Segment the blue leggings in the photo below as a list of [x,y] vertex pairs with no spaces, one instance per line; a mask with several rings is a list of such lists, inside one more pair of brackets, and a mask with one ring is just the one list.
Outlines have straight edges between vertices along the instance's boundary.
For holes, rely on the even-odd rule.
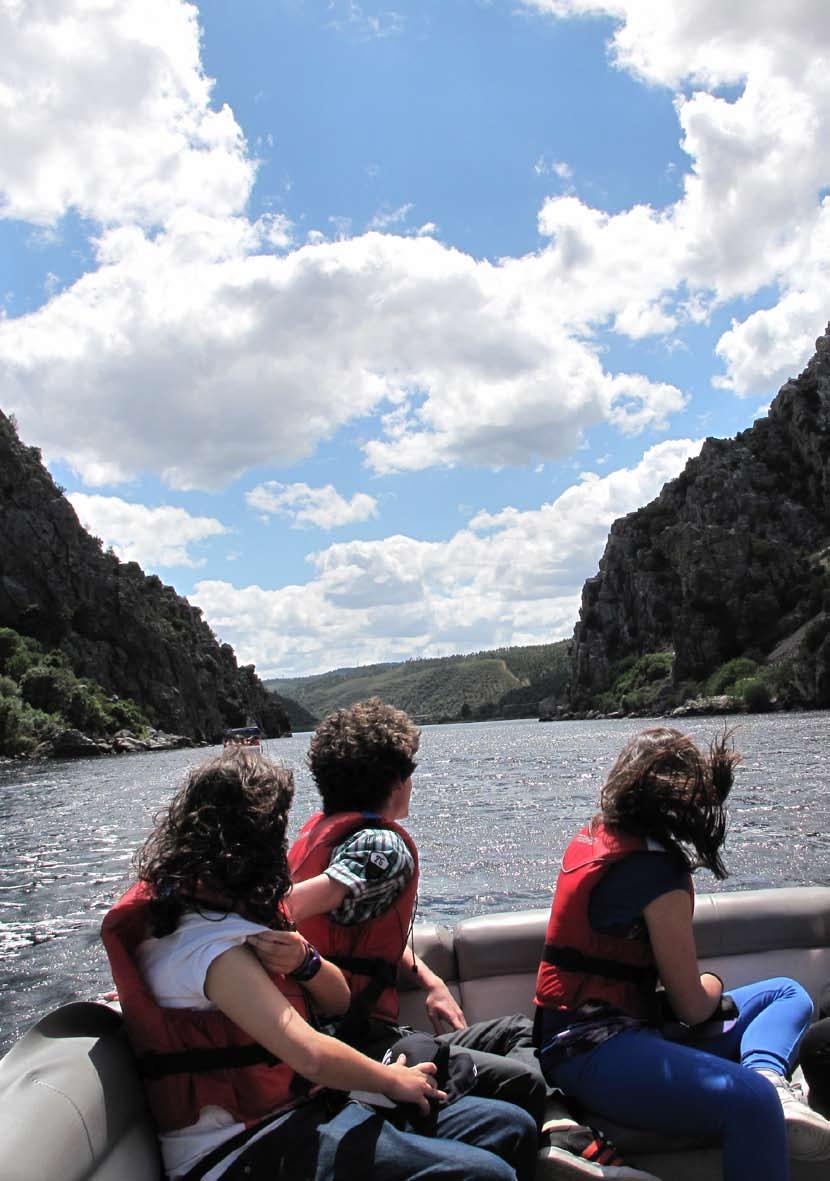
[[689,1045],[670,1042],[653,1029],[631,1030],[618,1034],[596,1048],[567,1059],[546,1061],[542,1051],[542,1067],[547,1079],[593,1111],[623,1125],[719,1141],[723,1149],[723,1181],[786,1181],[789,1175],[786,1133],[782,1108],[776,1090],[757,1070],[767,1069],[786,1076],[796,1061],[798,1044],[812,1017],[812,1001],[800,984],[786,978],[776,978],[729,991],[740,1011],[737,1021],[724,1023],[722,1032]]

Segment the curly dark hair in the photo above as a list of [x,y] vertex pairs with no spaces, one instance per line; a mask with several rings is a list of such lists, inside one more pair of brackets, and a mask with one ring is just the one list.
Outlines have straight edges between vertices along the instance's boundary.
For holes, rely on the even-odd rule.
[[154,830],[136,855],[135,866],[139,878],[155,886],[156,897],[150,907],[150,926],[157,937],[175,930],[183,913],[204,908],[233,911],[277,929],[288,925],[279,904],[290,889],[286,834],[288,815],[294,793],[293,773],[255,751],[244,747],[231,747],[192,770],[168,807],[156,816]]
[[629,832],[653,838],[675,854],[679,862],[689,871],[704,865],[720,880],[728,875],[719,853],[726,834],[726,800],[733,781],[734,768],[741,756],[733,750],[731,731],[726,730],[712,741],[707,755],[703,753],[688,736],[673,728],[655,728],[643,731],[628,742],[613,765],[601,794],[601,821]]
[[414,756],[418,749],[420,732],[406,713],[374,697],[331,714],[320,723],[312,737],[307,758],[308,764],[322,799],[323,811],[327,814],[345,811],[378,811],[383,807],[397,781],[407,779],[415,769]]

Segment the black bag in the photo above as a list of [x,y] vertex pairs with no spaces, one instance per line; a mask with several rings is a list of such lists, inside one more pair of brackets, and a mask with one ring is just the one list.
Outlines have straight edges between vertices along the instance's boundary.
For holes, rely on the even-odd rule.
[[439,1109],[454,1102],[471,1091],[477,1082],[477,1068],[471,1056],[461,1048],[452,1046],[427,1033],[413,1032],[401,1038],[386,1051],[382,1062],[388,1065],[396,1062],[401,1055],[405,1056],[406,1065],[411,1067],[424,1062],[434,1062],[437,1068],[436,1081],[438,1089],[447,1092],[447,1099],[441,1103],[434,1101],[430,1104],[431,1110],[425,1116],[415,1104],[397,1104],[391,1110],[383,1109],[384,1116],[400,1128],[407,1127],[421,1135],[435,1136]]

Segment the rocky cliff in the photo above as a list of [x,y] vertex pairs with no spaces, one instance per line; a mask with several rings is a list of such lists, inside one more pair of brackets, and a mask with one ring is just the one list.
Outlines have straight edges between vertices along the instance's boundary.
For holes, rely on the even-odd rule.
[[78,676],[93,678],[110,694],[134,700],[158,728],[209,742],[218,742],[225,727],[244,725],[251,714],[272,738],[291,731],[285,713],[261,685],[253,666],[238,667],[231,646],[219,644],[198,610],[155,576],[147,576],[136,563],[123,563],[83,530],[72,507],[43,466],[38,450],[22,445],[10,420],[0,412],[0,624],[65,652]]
[[730,440],[707,439],[699,456],[646,507],[613,523],[598,574],[586,582],[572,651],[571,704],[578,710],[594,705],[597,695],[612,690],[620,668],[647,653],[673,651],[673,685],[700,682],[727,661],[742,656],[781,670],[780,693],[786,704],[830,706],[830,352],[830,324],[827,333],[816,342],[816,354],[800,377],[787,382],[774,400],[767,417]]

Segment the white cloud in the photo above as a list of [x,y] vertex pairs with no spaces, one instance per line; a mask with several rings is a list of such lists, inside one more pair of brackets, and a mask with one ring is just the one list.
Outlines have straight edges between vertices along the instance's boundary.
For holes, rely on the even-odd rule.
[[0,215],[42,224],[54,223],[69,209],[108,225],[127,221],[158,225],[183,206],[222,217],[242,210],[254,177],[254,163],[246,156],[244,138],[228,107],[210,108],[210,84],[201,67],[197,10],[192,4],[170,0],[143,0],[137,4],[118,0],[49,0],[49,4],[15,2],[0,4],[0,109],[3,119],[3,151],[0,157]]
[[774,0],[730,0],[729,5],[707,0],[684,0],[680,3],[666,4],[659,0],[519,0],[526,7],[562,18],[603,15],[620,21],[610,45],[616,63],[649,81],[675,87],[688,79],[710,87],[741,81],[758,62],[777,68],[784,68],[796,75],[815,62],[813,50],[826,32],[827,9],[824,0],[789,0],[785,6]]
[[164,506],[153,508],[114,497],[69,493],[68,498],[84,528],[94,536],[100,537],[105,547],[111,547],[122,561],[135,561],[148,570],[163,567],[199,567],[206,563],[191,553],[191,547],[211,537],[228,533],[228,528],[215,518],[195,517],[178,507]]
[[[350,420],[396,404],[398,416],[385,422],[385,438],[368,441],[365,454],[376,471],[390,471],[464,462],[495,466],[566,455],[590,426],[607,418],[626,430],[665,425],[667,414],[683,405],[679,391],[636,375],[606,375],[589,344],[568,337],[568,283],[551,283],[543,263],[493,265],[475,260],[432,239],[376,235],[306,246],[282,257],[260,253],[262,224],[179,213],[152,239],[132,227],[108,231],[98,241],[99,267],[30,315],[0,322],[0,386],[5,406],[16,413],[25,435],[73,466],[90,485],[126,478],[150,469],[175,488],[218,487],[257,464],[294,463]],[[74,429],[80,414],[85,431]]]
[[700,448],[700,441],[674,440],[651,447],[636,466],[602,476],[587,472],[555,501],[531,512],[508,508],[496,514],[479,513],[447,542],[426,542],[398,534],[379,541],[336,543],[312,557],[315,575],[307,584],[273,590],[257,586],[239,587],[217,580],[199,582],[193,595],[219,636],[232,643],[242,661],[255,661],[261,674],[302,673],[384,659],[445,654],[506,644],[547,642],[570,634],[577,615],[583,579],[594,573],[612,521],[652,499]]
[[406,18],[402,13],[389,9],[385,9],[378,12],[367,12],[364,6],[353,0],[329,0],[328,9],[333,14],[327,23],[329,27],[342,32],[347,32],[361,40],[370,40],[381,39],[402,33],[406,24]]
[[365,493],[356,493],[348,500],[339,494],[331,484],[315,489],[304,483],[287,485],[274,481],[268,481],[247,492],[245,498],[249,506],[266,515],[281,515],[291,518],[295,528],[311,525],[324,529],[330,529],[364,521],[377,515],[377,500]]
[[807,290],[790,292],[773,308],[754,313],[741,323],[735,323],[720,339],[717,350],[727,365],[728,378],[716,383],[746,395],[774,390],[801,370],[815,350],[816,331],[822,329],[830,311],[830,274],[816,277],[815,286]]
[[257,228],[261,234],[262,241],[269,244],[280,251],[290,248],[294,243],[293,223],[284,214],[272,214],[261,217],[257,224]]
[[[0,320],[0,398],[27,436],[96,485],[153,470],[173,488],[220,487],[252,466],[296,462],[349,422],[361,417],[366,461],[379,474],[461,463],[495,467],[565,458],[599,422],[626,432],[664,428],[685,402],[681,391],[641,374],[606,370],[596,339],[608,329],[634,339],[675,334],[731,299],[777,288],[772,307],[734,324],[720,342],[725,387],[758,396],[823,327],[830,298],[830,203],[817,196],[830,181],[830,74],[823,65],[830,39],[823,0],[656,3],[643,0],[524,0],[525,6],[560,17],[604,13],[618,20],[613,52],[618,63],[653,85],[743,83],[734,102],[702,89],[676,97],[680,134],[692,165],[677,203],[660,210],[640,205],[611,216],[570,195],[550,197],[538,212],[543,248],[520,259],[478,260],[429,237],[369,233],[353,239],[344,222],[334,243],[312,229],[306,246],[292,250],[292,226],[278,214],[252,224],[242,215],[255,170],[231,112],[213,110],[199,57],[196,9],[183,1],[57,0],[48,6],[7,4],[0,12],[6,51],[0,64],[0,104],[8,118],[10,149],[0,162],[4,214],[46,224],[71,208],[100,221],[96,268],[28,315]],[[352,2],[332,6],[332,20],[395,24],[396,12],[372,13]]]
[[382,210],[375,214],[368,225],[368,229],[373,230],[384,230],[405,222],[414,206],[410,201],[393,210]]
[[[830,78],[825,64],[830,45],[830,27],[825,0],[796,0],[783,6],[775,0],[740,0],[724,5],[705,0],[664,3],[659,0],[521,0],[525,7],[560,18],[605,14],[618,21],[610,46],[614,61],[648,83],[692,90],[675,98],[684,147],[692,162],[679,201],[661,211],[642,206],[610,217],[571,198],[552,198],[540,212],[540,231],[553,237],[557,260],[577,272],[576,294],[593,324],[604,310],[617,330],[633,337],[671,330],[685,319],[700,320],[709,306],[778,286],[775,306],[732,328],[721,341],[719,351],[728,368],[720,384],[741,394],[756,393],[763,383],[781,381],[797,352],[823,328],[830,294],[830,203],[818,199],[830,180],[830,160],[824,148],[830,138]],[[725,84],[741,88],[733,100],[715,92]],[[756,360],[750,354],[755,343],[763,350]]]
[[563,180],[570,180],[573,176],[573,171],[571,167],[567,162],[551,159],[542,153],[536,160],[533,167],[533,171],[538,175],[554,175]]

